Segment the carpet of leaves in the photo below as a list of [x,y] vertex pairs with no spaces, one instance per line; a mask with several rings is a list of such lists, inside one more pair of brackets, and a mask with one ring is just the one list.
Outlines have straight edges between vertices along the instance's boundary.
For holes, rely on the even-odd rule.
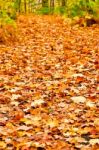
[[20,16],[17,21],[18,29],[21,33],[19,36],[21,42],[11,46],[1,45],[0,48],[0,150],[71,150],[99,150],[99,102],[98,104],[99,96],[98,94],[99,90],[99,64],[98,60],[99,44],[99,25],[95,25],[91,27],[78,27],[76,26],[72,27],[67,24],[66,20],[56,16],[32,16],[28,17]]

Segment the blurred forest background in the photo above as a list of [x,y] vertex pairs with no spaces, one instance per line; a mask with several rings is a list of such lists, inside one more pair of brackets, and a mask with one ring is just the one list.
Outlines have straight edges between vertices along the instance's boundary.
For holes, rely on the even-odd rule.
[[5,24],[14,24],[14,20],[16,19],[19,14],[31,14],[29,13],[41,14],[45,15],[50,14],[63,15],[69,18],[80,18],[93,19],[90,21],[99,22],[99,0],[0,0],[0,26],[4,25]]

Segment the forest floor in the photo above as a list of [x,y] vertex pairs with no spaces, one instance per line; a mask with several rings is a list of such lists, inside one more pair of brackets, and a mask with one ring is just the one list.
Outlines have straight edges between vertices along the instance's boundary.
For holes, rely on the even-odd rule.
[[99,81],[99,65],[98,61],[99,43],[99,25],[95,25],[91,27],[78,27],[76,26],[72,27],[65,22],[62,18],[53,16],[39,16],[23,17],[21,16],[17,21],[18,29],[20,33],[18,36],[20,42],[18,42],[13,45],[0,45],[0,149],[5,150],[76,150],[99,150],[99,99],[98,95],[99,89],[98,85]]

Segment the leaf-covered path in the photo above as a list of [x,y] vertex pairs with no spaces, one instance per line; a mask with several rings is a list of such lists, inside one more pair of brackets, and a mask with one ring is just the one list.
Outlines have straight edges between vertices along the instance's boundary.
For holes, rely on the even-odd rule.
[[23,17],[21,16],[17,22],[21,34],[19,36],[21,43],[13,46],[0,46],[0,149],[5,150],[76,150],[99,150],[99,98],[98,96],[99,88],[98,84],[99,80],[99,66],[98,62],[99,42],[99,26],[97,25],[90,27],[78,28],[77,26],[71,27],[67,25],[66,21],[58,17],[53,16],[39,16]]

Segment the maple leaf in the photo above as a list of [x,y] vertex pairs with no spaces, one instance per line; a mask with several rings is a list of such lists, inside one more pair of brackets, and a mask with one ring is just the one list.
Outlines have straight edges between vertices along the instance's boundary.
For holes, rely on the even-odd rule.
[[6,143],[4,141],[0,141],[0,148],[2,149],[6,148]]
[[53,119],[49,119],[46,124],[46,125],[50,127],[50,128],[57,127],[59,122],[57,121],[59,120]]
[[92,139],[89,141],[91,145],[99,144],[99,139]]
[[46,102],[42,99],[38,99],[36,100],[31,103],[31,107],[33,107],[40,106],[40,105],[45,103]]
[[75,97],[71,97],[71,101],[72,100],[76,103],[82,103],[86,102],[86,98],[82,96],[73,96]]
[[91,108],[95,107],[95,103],[90,101],[87,101],[86,104],[86,106],[93,107]]

